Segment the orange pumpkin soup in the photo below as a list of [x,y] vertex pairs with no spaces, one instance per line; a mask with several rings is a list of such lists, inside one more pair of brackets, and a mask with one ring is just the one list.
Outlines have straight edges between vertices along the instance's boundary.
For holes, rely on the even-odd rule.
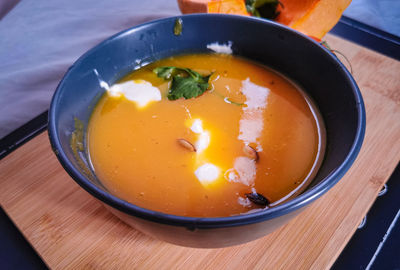
[[[294,196],[305,188],[317,171],[324,152],[324,129],[320,116],[309,98],[293,83],[279,74],[261,65],[232,55],[210,54],[197,54],[171,57],[147,65],[126,76],[117,84],[108,89],[96,106],[90,119],[87,134],[88,150],[93,168],[98,178],[111,193],[133,204],[149,209],[176,215],[199,217],[229,216],[274,206]],[[207,89],[204,93],[188,99],[170,96],[173,87],[186,91],[193,90],[193,81],[173,86],[181,78],[186,79],[192,75],[199,74],[208,80]],[[190,69],[173,78],[175,71],[165,78],[155,73],[155,67],[177,67]]]

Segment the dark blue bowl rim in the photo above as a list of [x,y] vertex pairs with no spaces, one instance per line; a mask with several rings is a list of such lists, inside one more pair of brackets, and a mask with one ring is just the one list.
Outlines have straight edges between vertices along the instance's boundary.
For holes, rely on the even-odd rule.
[[[72,65],[58,85],[50,105],[48,132],[50,141],[52,148],[63,167],[76,182],[88,192],[96,198],[109,205],[129,215],[158,223],[186,227],[192,229],[220,228],[246,225],[261,222],[287,214],[303,207],[320,197],[336,184],[349,169],[358,155],[364,138],[366,125],[366,120],[364,104],[362,96],[356,83],[351,75],[344,65],[328,50],[317,42],[303,34],[286,26],[259,18],[234,15],[220,14],[191,14],[165,18],[141,24],[120,32],[105,40],[85,53]],[[340,70],[347,79],[352,89],[357,104],[358,120],[356,136],[348,154],[341,165],[318,184],[295,198],[278,206],[253,213],[224,217],[203,218],[197,217],[188,217],[172,215],[146,209],[129,203],[110,194],[93,184],[74,167],[63,151],[59,139],[56,126],[56,109],[58,101],[61,95],[61,88],[65,81],[69,79],[70,72],[85,59],[85,57],[114,39],[143,27],[148,27],[152,25],[174,22],[178,18],[182,18],[184,22],[191,19],[206,19],[217,18],[225,20],[252,21],[264,24],[268,24],[272,27],[280,28],[283,31],[289,31],[295,33],[301,38],[308,40],[313,46],[317,46],[319,50],[323,50],[336,63]]]

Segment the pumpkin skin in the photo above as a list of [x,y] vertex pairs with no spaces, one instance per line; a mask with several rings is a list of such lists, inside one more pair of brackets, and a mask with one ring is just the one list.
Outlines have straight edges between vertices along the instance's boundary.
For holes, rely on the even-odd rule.
[[[307,35],[320,40],[326,33],[330,31],[339,20],[343,12],[348,6],[352,0],[304,0],[300,1],[296,0],[279,0],[283,4],[283,8],[279,5],[278,10],[280,13],[275,21],[288,26]],[[183,14],[190,13],[223,13],[250,16],[245,7],[245,0],[178,0],[178,5]]]

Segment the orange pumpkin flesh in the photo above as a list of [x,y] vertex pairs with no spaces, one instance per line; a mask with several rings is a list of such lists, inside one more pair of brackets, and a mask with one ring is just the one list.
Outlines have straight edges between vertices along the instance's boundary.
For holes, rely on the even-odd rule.
[[[304,0],[300,1],[296,0],[280,0],[284,7],[279,7],[279,11],[280,13],[276,20],[276,21],[317,39],[321,39],[339,20],[343,12],[351,2],[351,0]],[[221,13],[245,15],[249,15],[245,6],[245,0],[177,0],[182,13],[202,13],[206,12],[211,13]]]
[[339,20],[343,12],[347,7],[350,4],[351,0],[320,0],[315,3],[307,12],[306,14],[296,21],[291,22],[288,26],[301,32],[307,35],[319,38],[322,38],[326,33],[330,31]]
[[221,1],[214,1],[208,2],[207,6],[208,10],[208,13],[224,13],[229,14],[244,15],[249,16],[249,13],[248,13],[243,0],[223,0]]

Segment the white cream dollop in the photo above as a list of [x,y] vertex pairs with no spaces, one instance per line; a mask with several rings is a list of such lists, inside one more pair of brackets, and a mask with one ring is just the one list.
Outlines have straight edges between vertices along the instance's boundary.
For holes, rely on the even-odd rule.
[[247,145],[253,143],[257,145],[256,151],[262,151],[261,145],[258,141],[259,136],[260,137],[264,127],[263,116],[265,110],[267,105],[267,100],[269,95],[270,89],[257,85],[253,83],[248,78],[242,82],[242,86],[241,91],[246,97],[245,103],[247,106],[242,108],[243,112],[240,122],[239,121],[240,129],[238,139],[243,141]]
[[241,156],[240,156],[235,159],[234,164],[234,168],[228,169],[225,173],[224,175],[225,179],[231,182],[241,183],[247,186],[251,186],[254,184],[254,180],[256,175],[256,166],[255,161],[247,157]]
[[[242,82],[241,92],[245,95],[246,99],[245,104],[247,106],[242,108],[243,113],[239,122],[239,132],[238,139],[243,141],[244,145],[255,144],[258,152],[262,152],[262,147],[258,140],[264,128],[263,115],[267,105],[267,100],[270,90],[267,88],[252,83],[248,77],[247,79]],[[241,183],[247,186],[253,186],[256,176],[256,165],[254,160],[244,156],[240,156],[235,159],[233,168],[227,170],[224,175],[225,179],[231,182]]]
[[226,54],[232,54],[232,41],[228,41],[228,43],[226,44],[219,44],[218,42],[210,43],[212,44],[207,44],[207,48],[217,53]]
[[199,181],[204,185],[206,185],[211,183],[218,179],[220,173],[220,169],[216,166],[213,164],[209,163],[205,163],[196,169],[196,171],[194,172]]
[[203,132],[202,121],[201,119],[195,119],[193,122],[192,126],[190,128],[194,133],[198,134],[202,132]]
[[218,179],[220,174],[220,168],[217,166],[209,162],[204,151],[208,148],[211,140],[210,131],[203,129],[203,123],[202,119],[197,118],[190,121],[188,126],[192,132],[198,135],[196,140],[194,144],[196,149],[196,166],[197,168],[194,173],[197,178],[202,185],[206,186],[212,183]]
[[153,101],[161,101],[161,94],[158,88],[151,85],[151,83],[143,80],[134,80],[132,81],[128,81],[121,83],[112,85],[108,90],[109,95],[114,97],[118,97],[124,95],[127,99],[136,103],[139,108],[143,108]]
[[195,142],[195,146],[197,150],[197,154],[199,154],[202,152],[209,146],[210,142],[210,134],[209,132],[204,130],[203,128],[202,121],[201,119],[195,119],[190,129],[194,132],[194,133],[199,134],[197,141]]

